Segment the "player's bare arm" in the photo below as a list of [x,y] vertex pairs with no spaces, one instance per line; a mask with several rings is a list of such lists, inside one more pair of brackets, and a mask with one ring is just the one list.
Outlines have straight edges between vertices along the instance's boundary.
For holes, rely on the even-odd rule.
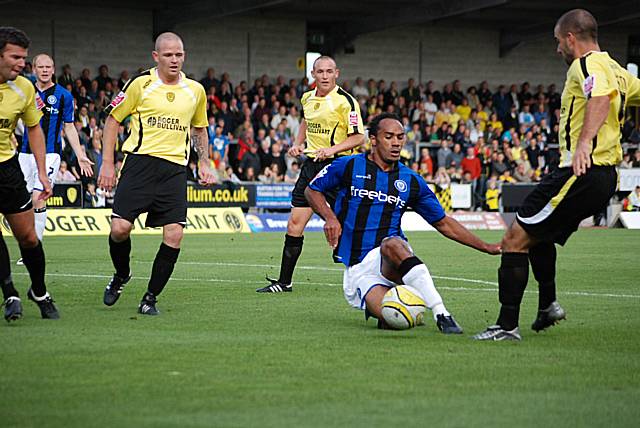
[[361,146],[365,142],[365,138],[363,134],[351,134],[345,140],[340,143],[328,148],[323,148],[316,150],[315,155],[315,161],[322,161],[328,158],[332,157],[341,152],[348,151],[354,148]]
[[203,185],[210,185],[216,183],[216,178],[210,166],[210,161],[208,151],[208,137],[206,128],[196,128],[192,128],[191,139],[194,147],[198,155],[198,171],[200,178],[199,183]]
[[325,220],[324,231],[327,241],[333,250],[337,247],[342,230],[342,228],[337,218],[327,202],[325,196],[320,192],[311,189],[308,186],[305,190],[305,196],[313,210]]
[[583,175],[591,165],[591,159],[590,157],[592,149],[592,140],[596,137],[599,130],[606,120],[609,111],[610,103],[609,95],[593,97],[587,102],[583,125],[572,159],[572,165],[575,176]]
[[288,154],[293,157],[299,157],[303,153],[305,146],[306,132],[307,128],[306,121],[303,119],[300,124],[298,133],[292,147],[288,150]]
[[79,137],[76,129],[73,123],[65,123],[64,127],[64,131],[71,146],[78,160],[78,164],[82,175],[89,177],[93,176],[93,163],[87,156],[85,152],[82,148],[80,144]]
[[102,150],[103,159],[98,178],[98,186],[107,191],[112,191],[116,183],[114,159],[114,154],[117,137],[118,128],[120,124],[113,116],[109,115],[106,120],[103,133]]
[[496,255],[501,253],[501,249],[499,244],[491,244],[482,240],[468,230],[457,221],[448,215],[437,222],[432,224],[441,234],[450,239],[462,244],[491,255]]
[[40,194],[39,199],[44,200],[48,199],[52,195],[52,190],[46,169],[46,150],[44,134],[39,124],[27,128],[30,149],[34,156],[37,166],[39,179],[43,186],[43,190]]

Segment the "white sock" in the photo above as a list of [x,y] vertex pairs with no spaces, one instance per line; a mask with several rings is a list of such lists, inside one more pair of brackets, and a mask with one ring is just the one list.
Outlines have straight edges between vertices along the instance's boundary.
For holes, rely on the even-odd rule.
[[39,240],[42,241],[46,223],[47,216],[46,207],[40,210],[36,210],[34,216],[35,214],[35,228],[36,234]]
[[438,315],[442,314],[446,316],[450,315],[445,306],[439,293],[436,289],[432,278],[428,269],[425,264],[420,264],[413,267],[402,279],[404,284],[408,285],[416,289],[422,296],[428,308],[432,310],[434,318],[435,320]]
[[32,289],[31,291],[31,295],[35,301],[42,301],[51,296],[49,294],[47,291],[44,296],[39,297],[35,295],[35,294]]

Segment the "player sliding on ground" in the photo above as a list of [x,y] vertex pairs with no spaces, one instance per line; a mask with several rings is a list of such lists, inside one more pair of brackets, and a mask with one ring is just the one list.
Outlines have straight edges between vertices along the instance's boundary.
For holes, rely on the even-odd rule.
[[[436,197],[420,176],[399,162],[400,153],[405,141],[404,127],[396,115],[385,113],[374,118],[369,129],[371,152],[337,159],[318,173],[304,193],[313,209],[326,220],[324,229],[327,240],[334,252],[334,260],[346,264],[343,286],[346,300],[354,307],[366,310],[365,314],[377,317],[379,328],[387,328],[381,316],[381,302],[388,289],[400,284],[410,285],[420,293],[428,308],[432,310],[436,325],[444,334],[461,334],[462,329],[447,310],[426,266],[413,252],[400,228],[401,218],[407,208],[412,208],[441,233],[448,238],[489,254],[500,254],[499,245],[486,243],[470,232],[454,219],[446,215]],[[333,190],[338,192],[334,210],[330,208],[323,193]]]

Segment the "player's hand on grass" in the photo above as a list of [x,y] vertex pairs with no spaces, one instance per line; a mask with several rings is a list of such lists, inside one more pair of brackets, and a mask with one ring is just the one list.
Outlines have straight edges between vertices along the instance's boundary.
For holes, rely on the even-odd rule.
[[103,161],[102,166],[101,166],[97,183],[99,187],[106,191],[110,191],[114,188],[116,179],[115,174],[115,168],[113,162],[107,162]]
[[38,173],[39,177],[39,180],[43,187],[43,189],[40,193],[39,197],[37,198],[40,200],[45,200],[49,198],[52,194],[52,189],[51,184],[49,178],[45,172],[40,172]]
[[324,231],[327,241],[332,249],[336,249],[337,248],[342,229],[340,224],[338,220],[334,217],[335,218],[329,218],[325,223],[324,227]]
[[572,156],[572,165],[573,171],[576,176],[579,176],[586,173],[588,169],[591,165],[590,148],[589,143],[579,142]]
[[288,151],[289,156],[296,157],[298,157],[303,154],[304,147],[303,146],[294,144],[294,145],[291,146]]
[[200,178],[199,180],[199,184],[206,186],[212,185],[217,183],[216,177],[209,164],[209,160],[199,162],[198,174]]
[[92,167],[94,164],[87,156],[83,154],[84,155],[78,156],[78,164],[80,168],[81,172],[81,174],[87,177],[89,177],[93,176],[93,167]]

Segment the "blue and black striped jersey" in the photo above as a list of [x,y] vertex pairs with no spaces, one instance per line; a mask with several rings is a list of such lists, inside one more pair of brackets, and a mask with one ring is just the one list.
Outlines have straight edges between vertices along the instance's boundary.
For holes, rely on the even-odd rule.
[[[55,85],[41,92],[36,86],[36,90],[44,105],[41,110],[43,114],[40,124],[44,134],[46,143],[46,153],[54,153],[61,154],[62,150],[62,138],[61,133],[64,123],[73,123],[74,119],[74,103],[72,94],[57,83]],[[25,132],[20,150],[23,153],[31,153],[28,141],[28,133]]]
[[343,228],[338,246],[334,252],[334,260],[350,266],[360,263],[369,251],[379,246],[385,237],[398,236],[406,239],[400,227],[402,214],[410,207],[430,223],[435,223],[445,217],[445,213],[439,202],[422,177],[407,167],[399,163],[393,170],[387,172],[382,170],[364,154],[358,154],[337,159],[320,171],[309,186],[312,190],[323,192],[337,188],[338,193],[334,207],[334,211]]

